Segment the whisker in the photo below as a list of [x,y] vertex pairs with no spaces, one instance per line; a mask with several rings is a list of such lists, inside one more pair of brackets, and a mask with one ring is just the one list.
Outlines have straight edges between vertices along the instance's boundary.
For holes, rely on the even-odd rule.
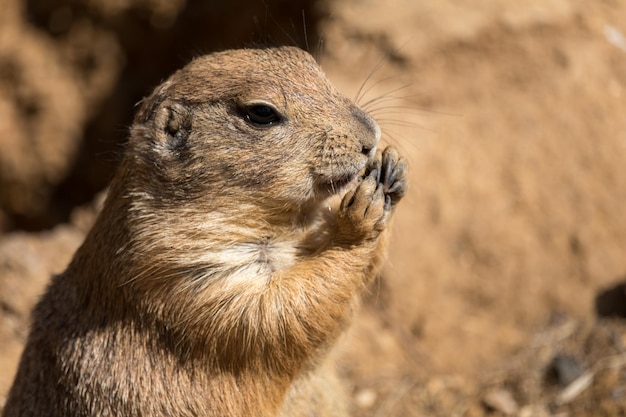
[[[367,110],[368,113],[371,114],[380,110],[390,109],[405,110],[412,110],[412,113],[419,114],[419,112],[425,113],[425,114],[441,116],[462,117],[464,114],[449,112],[447,111],[435,110],[428,108],[423,107],[416,103],[414,105],[390,105],[372,109]],[[392,101],[391,99],[388,101]]]
[[[364,91],[363,90],[365,86],[377,71],[378,72],[388,60],[387,56],[383,56],[374,67],[370,72],[358,90],[354,100],[355,103],[359,104],[359,102],[374,86],[378,85],[384,81],[394,77],[391,76],[377,82]],[[408,41],[392,52],[395,54],[399,54],[399,52],[402,48],[410,42]]]
[[[266,18],[268,14],[271,20],[282,33],[292,44],[293,45],[298,45],[300,44],[297,39],[296,39],[286,30],[279,23],[276,19],[272,13],[268,12],[268,8],[266,4]],[[293,21],[290,21],[294,30],[294,35],[298,36],[297,35],[297,31],[295,28]]]
[[321,66],[321,61],[323,54],[324,37],[327,26],[330,19],[326,19],[324,22],[319,34],[317,49],[315,57],[316,62]]
[[[364,99],[366,95],[370,93],[375,87],[380,85],[387,81],[392,80],[396,77],[394,77],[390,76],[379,80],[372,84],[365,90],[363,92],[359,98],[359,100],[360,100]],[[371,100],[370,100],[364,104],[358,103],[360,102],[354,102],[356,103],[360,106],[364,108],[368,105]],[[383,97],[387,96],[393,92],[395,92],[395,90],[383,94],[382,97]],[[404,88],[406,87],[401,87]]]
[[359,104],[361,107],[365,106],[361,104],[358,102],[362,99],[377,86],[382,84],[387,81],[391,80],[395,78],[395,76],[389,76],[376,81],[365,89],[362,93],[360,97],[358,97],[358,101],[356,100],[355,99],[355,103]]
[[355,97],[354,102],[358,104],[361,99],[362,99],[364,95],[363,90],[365,86],[377,71],[383,66],[386,61],[386,57],[382,57],[379,61],[370,72],[364,81],[359,88],[357,92]]
[[419,148],[419,140],[407,140],[405,135],[400,136],[395,132],[387,130],[384,133],[385,140],[390,144],[392,144],[397,147],[402,154],[407,158],[412,161],[414,153],[411,149],[408,149],[406,145],[410,145],[410,147],[414,150]]
[[429,128],[425,125],[413,122],[401,120],[391,119],[377,119],[378,123],[382,124],[386,126],[387,125],[402,127],[419,128],[430,132],[435,134],[435,129]]
[[[383,108],[387,107],[394,108],[400,108],[415,109],[422,110],[426,112],[430,112],[431,110],[420,105],[418,102],[409,100],[404,97],[400,97],[391,96],[379,99],[374,103],[371,104],[375,107],[368,107],[366,111],[370,112],[379,108]],[[395,102],[404,102],[409,103],[405,105],[401,104],[386,104],[389,103],[393,103]]]
[[383,99],[387,99],[388,98],[393,99],[397,99],[396,97],[391,94],[393,94],[399,91],[407,89],[413,85],[414,84],[410,83],[393,89],[375,98],[369,100],[361,105],[362,108],[367,109],[367,107]]
[[399,116],[397,115],[408,115],[412,117],[419,118],[423,118],[427,116],[423,111],[409,107],[404,107],[402,108],[396,108],[398,109],[390,108],[381,108],[383,109],[368,112],[369,115],[375,118],[382,116],[391,115]]
[[310,53],[311,52],[310,49],[308,41],[307,28],[306,24],[305,13],[304,9],[302,9],[302,21],[304,37],[306,49],[306,51]]
[[334,167],[335,153],[331,151],[330,156],[330,161],[331,179],[330,184],[332,193],[335,194],[336,192],[334,181],[335,176]]

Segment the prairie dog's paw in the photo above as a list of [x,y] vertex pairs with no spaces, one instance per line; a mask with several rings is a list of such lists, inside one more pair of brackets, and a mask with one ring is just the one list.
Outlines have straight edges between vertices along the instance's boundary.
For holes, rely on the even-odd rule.
[[406,159],[400,156],[394,147],[389,146],[370,163],[364,176],[356,187],[347,193],[342,200],[338,216],[339,233],[344,240],[356,241],[376,238],[387,226],[391,214],[391,210],[404,196],[408,189],[408,181],[406,177],[408,165]]
[[401,198],[405,196],[408,189],[408,180],[406,177],[408,165],[406,159],[400,156],[394,147],[390,146],[382,152],[382,165],[380,171],[381,172],[379,181],[383,186],[386,202],[386,209],[388,210],[399,202]]
[[[380,174],[379,168],[371,167],[355,188],[347,193],[343,198],[338,215],[338,231],[342,240],[353,241],[358,241],[376,238],[384,228],[386,214],[385,205],[385,197],[383,189],[383,185],[379,182]],[[376,166],[380,167],[380,160]]]

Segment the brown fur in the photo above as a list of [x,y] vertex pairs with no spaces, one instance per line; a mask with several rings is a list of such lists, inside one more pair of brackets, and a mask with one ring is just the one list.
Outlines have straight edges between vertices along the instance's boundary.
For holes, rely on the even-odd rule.
[[[361,291],[374,275],[384,256],[384,232],[392,207],[406,191],[405,162],[390,147],[382,156],[374,151],[380,135],[377,123],[333,88],[310,55],[293,47],[228,51],[200,57],[168,79],[141,104],[132,127],[127,150],[99,218],[66,271],[54,279],[35,310],[32,330],[3,416],[277,416],[344,415],[345,406],[330,384],[334,378],[323,358],[348,322]],[[248,119],[254,103],[270,104],[282,115],[278,122],[266,125]]]

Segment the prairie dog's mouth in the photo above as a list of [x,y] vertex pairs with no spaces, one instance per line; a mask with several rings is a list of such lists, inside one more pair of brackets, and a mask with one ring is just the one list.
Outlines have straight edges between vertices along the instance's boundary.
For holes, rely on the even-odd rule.
[[349,186],[352,183],[356,181],[359,176],[359,173],[355,173],[353,174],[347,175],[334,179],[330,180],[327,184],[332,193],[338,193]]
[[340,194],[345,191],[357,182],[361,178],[365,175],[368,170],[367,165],[360,169],[349,173],[344,173],[329,179],[326,179],[319,184],[319,188],[322,193],[327,195]]
[[375,151],[372,151],[366,160],[362,160],[355,164],[350,164],[341,168],[337,166],[334,173],[330,175],[321,175],[318,177],[317,186],[319,192],[323,195],[328,195],[339,194],[346,190],[366,174],[374,160]]

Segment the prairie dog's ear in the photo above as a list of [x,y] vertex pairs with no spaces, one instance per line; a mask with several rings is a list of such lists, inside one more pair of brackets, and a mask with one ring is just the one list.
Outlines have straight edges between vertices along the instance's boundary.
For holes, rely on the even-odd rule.
[[188,138],[191,132],[192,118],[192,112],[189,106],[179,102],[166,99],[159,106],[154,117],[152,129],[152,134],[156,144],[169,150],[174,152],[183,150],[187,145]]
[[173,82],[167,80],[157,87],[154,90],[150,95],[145,97],[136,104],[137,110],[132,124],[145,125],[153,119],[155,110],[166,98],[168,92]]

